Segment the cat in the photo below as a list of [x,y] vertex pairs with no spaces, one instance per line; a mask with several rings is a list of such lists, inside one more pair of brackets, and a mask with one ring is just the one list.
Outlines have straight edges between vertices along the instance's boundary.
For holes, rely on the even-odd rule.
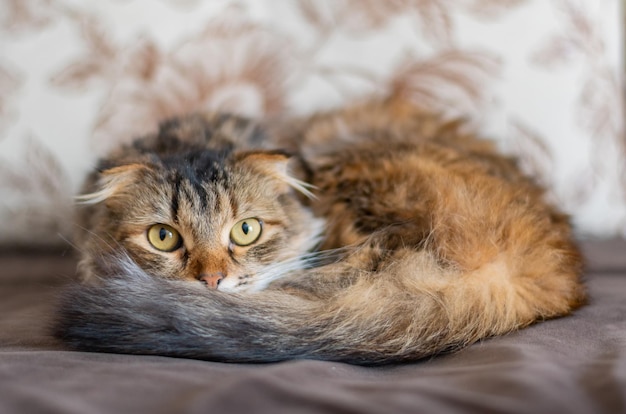
[[83,255],[79,268],[84,282],[69,289],[62,298],[54,334],[76,350],[163,355],[229,362],[270,362],[302,358],[374,365],[413,361],[458,349],[488,337],[504,334],[546,319],[566,315],[586,302],[586,290],[581,278],[582,260],[567,217],[545,200],[544,191],[518,169],[515,160],[500,155],[492,142],[477,138],[462,121],[445,121],[443,117],[394,98],[362,103],[296,120],[253,121],[228,114],[194,114],[163,122],[158,132],[117,150],[101,162],[87,181],[78,218],[83,229],[76,239]]

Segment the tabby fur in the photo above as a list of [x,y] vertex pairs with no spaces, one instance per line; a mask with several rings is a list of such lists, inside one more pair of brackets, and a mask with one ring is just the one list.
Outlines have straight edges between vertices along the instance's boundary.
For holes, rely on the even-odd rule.
[[[543,190],[519,170],[514,160],[498,154],[492,143],[477,138],[461,121],[445,122],[440,116],[392,99],[365,103],[294,121],[268,121],[259,123],[225,114],[197,114],[164,122],[159,131],[109,155],[89,179],[78,218],[82,228],[76,241],[83,254],[80,269],[84,282],[68,290],[62,299],[55,334],[76,350],[165,355],[231,362],[270,362],[302,357],[370,365],[410,361],[461,348],[484,338],[517,330],[539,321],[568,314],[586,302],[586,293],[581,278],[582,263],[567,217],[546,201]],[[177,229],[184,241],[182,248],[170,253],[154,251],[146,241],[146,230],[152,223],[165,223]],[[251,247],[232,246],[227,234],[234,222],[247,217],[263,218],[263,236]],[[201,276],[208,273],[226,276],[210,287]]]

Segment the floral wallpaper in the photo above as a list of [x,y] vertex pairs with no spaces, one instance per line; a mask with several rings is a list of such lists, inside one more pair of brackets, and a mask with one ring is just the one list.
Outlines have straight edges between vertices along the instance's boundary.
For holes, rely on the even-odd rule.
[[199,109],[223,109],[254,117],[282,114],[305,114],[337,106],[371,95],[399,94],[455,117],[465,117],[487,137],[497,140],[502,149],[519,157],[524,167],[549,187],[550,197],[572,215],[580,236],[626,236],[626,174],[622,72],[623,48],[620,0],[361,0],[101,0],[93,3],[70,0],[0,0],[0,218],[0,245],[36,245],[67,244],[72,230],[72,198],[95,159],[120,143],[155,129],[160,119]]

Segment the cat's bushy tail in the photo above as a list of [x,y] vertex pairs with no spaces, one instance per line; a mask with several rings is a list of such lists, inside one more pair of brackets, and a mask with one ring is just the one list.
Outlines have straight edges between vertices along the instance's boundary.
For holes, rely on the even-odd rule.
[[162,355],[231,362],[269,362],[300,358],[330,360],[369,365],[415,360],[461,347],[485,337],[504,333],[529,324],[538,319],[565,314],[571,310],[570,303],[555,304],[549,289],[526,287],[509,275],[506,260],[497,260],[472,272],[464,273],[440,265],[431,253],[409,251],[385,271],[359,276],[353,284],[324,299],[308,299],[285,290],[268,290],[255,293],[237,294],[209,290],[201,284],[153,278],[131,262],[125,260],[97,285],[77,285],[65,292],[54,334],[75,349],[105,352]]

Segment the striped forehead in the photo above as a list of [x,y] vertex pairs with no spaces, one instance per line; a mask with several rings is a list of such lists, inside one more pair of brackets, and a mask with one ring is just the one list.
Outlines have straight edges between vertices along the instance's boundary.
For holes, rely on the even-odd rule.
[[165,167],[171,171],[167,179],[172,183],[173,187],[171,204],[172,208],[172,215],[175,221],[182,215],[181,207],[185,209],[184,213],[192,213],[188,210],[207,213],[221,209],[221,197],[228,186],[230,175],[223,156],[209,151],[204,151],[164,160]]

